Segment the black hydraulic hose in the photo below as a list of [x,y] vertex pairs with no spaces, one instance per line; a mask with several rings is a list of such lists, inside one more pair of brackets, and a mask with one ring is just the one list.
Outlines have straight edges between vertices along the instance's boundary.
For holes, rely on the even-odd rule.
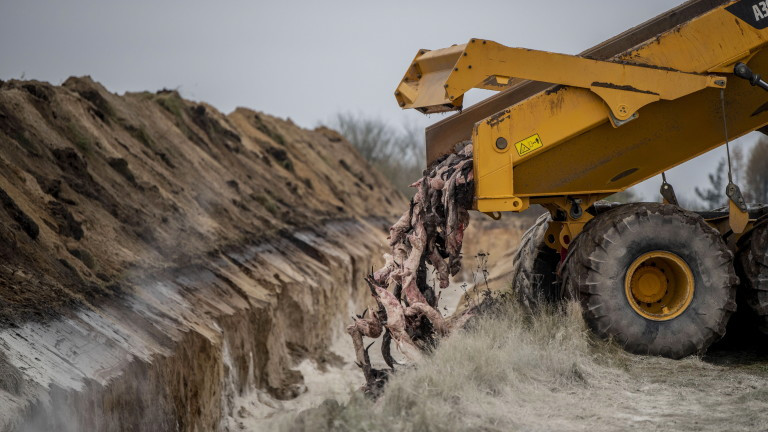
[[760,75],[753,73],[749,67],[745,64],[740,62],[734,66],[734,74],[738,77],[742,78],[749,81],[752,86],[758,86],[764,90],[768,91],[768,83],[762,80]]

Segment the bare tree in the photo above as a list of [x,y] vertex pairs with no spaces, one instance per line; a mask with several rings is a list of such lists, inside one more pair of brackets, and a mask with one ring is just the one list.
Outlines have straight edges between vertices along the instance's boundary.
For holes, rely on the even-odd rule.
[[337,129],[348,141],[354,145],[365,159],[391,181],[394,186],[407,196],[411,196],[414,191],[409,189],[409,185],[421,177],[425,164],[424,132],[416,123],[408,123],[399,128],[390,125],[380,119],[347,113],[339,113],[330,123],[330,127]]
[[331,123],[331,126],[335,128],[351,143],[355,146],[364,158],[370,162],[374,163],[387,160],[394,156],[397,152],[397,137],[394,130],[385,123],[377,119],[363,117],[363,116],[345,113],[339,113]]
[[726,179],[725,174],[726,159],[722,159],[718,164],[717,168],[714,173],[710,173],[708,176],[710,184],[710,187],[702,190],[697,187],[694,189],[697,196],[711,209],[723,206],[725,202],[725,183]]
[[743,147],[739,146],[734,146],[731,150],[732,172],[734,182],[739,185],[742,185],[742,182],[745,181],[746,173],[746,160]]
[[750,200],[762,203],[768,203],[768,138],[761,137],[749,156],[746,166],[746,185],[750,195]]

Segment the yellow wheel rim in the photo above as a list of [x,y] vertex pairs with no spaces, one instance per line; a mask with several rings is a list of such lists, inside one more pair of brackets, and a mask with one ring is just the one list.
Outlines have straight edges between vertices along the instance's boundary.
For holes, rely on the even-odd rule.
[[642,255],[635,260],[628,270],[625,279],[625,293],[631,307],[640,315],[650,320],[663,321],[670,320],[682,314],[690,304],[693,298],[694,288],[694,279],[693,274],[686,262],[675,254],[665,251],[652,251]]

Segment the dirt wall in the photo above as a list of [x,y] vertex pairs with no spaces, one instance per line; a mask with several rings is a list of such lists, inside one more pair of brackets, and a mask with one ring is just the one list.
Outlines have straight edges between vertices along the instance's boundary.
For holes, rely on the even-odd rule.
[[291,368],[304,357],[325,362],[326,348],[344,320],[366,295],[359,282],[370,268],[379,264],[386,228],[406,202],[336,133],[327,129],[302,130],[290,122],[242,108],[226,116],[207,105],[183,100],[173,91],[113,95],[88,78],[71,78],[60,87],[33,81],[0,82],[0,356],[0,430],[211,430],[227,428],[221,424],[235,394],[250,386],[266,390],[275,398],[289,398],[302,391],[302,376]]

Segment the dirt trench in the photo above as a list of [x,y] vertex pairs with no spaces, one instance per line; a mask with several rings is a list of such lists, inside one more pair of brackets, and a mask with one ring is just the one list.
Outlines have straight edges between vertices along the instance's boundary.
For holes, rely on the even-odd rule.
[[0,350],[0,431],[72,430],[225,430],[232,399],[247,388],[258,389],[277,399],[288,399],[304,391],[303,377],[294,367],[305,358],[321,364],[338,360],[326,348],[367,295],[360,283],[365,272],[380,264],[386,230],[406,202],[336,132],[326,129],[304,130],[287,121],[242,108],[226,116],[205,104],[186,101],[174,92],[112,94],[88,78],[69,78],[61,87],[34,81],[0,82]]
[[[24,393],[38,392],[42,397],[26,406],[18,405],[21,431],[52,430],[228,430],[219,425],[230,407],[228,401],[251,388],[263,389],[276,399],[290,399],[304,391],[302,375],[293,368],[301,359],[310,358],[319,363],[334,355],[326,350],[345,317],[334,312],[360,302],[357,288],[369,262],[377,255],[382,232],[365,221],[333,221],[316,232],[297,232],[293,240],[278,239],[262,242],[237,251],[223,253],[203,265],[176,269],[144,283],[131,297],[101,307],[99,311],[80,310],[68,319],[54,320],[45,326],[25,325],[18,329],[0,332],[8,360],[17,365],[25,364],[23,374],[37,377],[37,384],[48,382],[48,389],[26,386]],[[306,255],[292,241],[320,241],[316,255]],[[345,243],[351,239],[361,246],[345,251]]]

